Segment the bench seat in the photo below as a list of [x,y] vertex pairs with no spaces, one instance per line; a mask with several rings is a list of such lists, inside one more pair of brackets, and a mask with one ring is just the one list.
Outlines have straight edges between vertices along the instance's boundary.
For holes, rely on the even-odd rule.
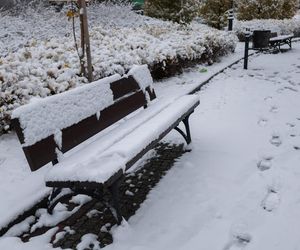
[[47,186],[54,186],[68,187],[73,182],[90,182],[96,184],[105,184],[113,175],[121,175],[139,159],[141,154],[143,154],[151,148],[171,130],[178,125],[183,118],[191,113],[199,103],[199,97],[195,95],[183,96],[174,101],[169,100],[165,100],[154,102],[146,109],[129,118],[123,120],[108,132],[103,131],[102,135],[98,135],[96,139],[91,142],[62,160],[49,171],[45,178]]
[[283,35],[270,38],[269,41],[272,42],[282,41],[288,39],[292,38],[295,36],[292,34],[288,34],[290,35]]
[[294,36],[293,34],[289,34],[287,35],[283,35],[272,37],[269,40],[269,45],[274,49],[278,49],[280,52],[282,44],[283,45],[288,45],[290,48],[291,50],[292,46],[292,39]]

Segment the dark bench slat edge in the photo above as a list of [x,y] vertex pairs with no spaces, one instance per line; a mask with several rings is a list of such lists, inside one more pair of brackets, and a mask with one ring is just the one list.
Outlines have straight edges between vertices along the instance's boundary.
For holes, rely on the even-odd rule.
[[115,100],[116,100],[133,92],[140,90],[140,88],[138,84],[132,76],[128,76],[128,78],[122,78],[119,80],[111,83],[110,86],[113,93],[114,99]]

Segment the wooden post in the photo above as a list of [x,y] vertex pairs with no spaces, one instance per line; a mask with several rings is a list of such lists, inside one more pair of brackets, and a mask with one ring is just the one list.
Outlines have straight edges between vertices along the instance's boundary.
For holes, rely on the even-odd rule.
[[[88,27],[87,15],[86,4],[85,0],[78,0],[78,3],[80,15],[81,38],[82,58],[82,59],[85,57],[85,53],[86,53],[87,63],[87,77],[90,83],[94,80],[93,79],[92,64],[90,46],[90,43]],[[85,62],[85,61],[86,60],[81,60],[81,67],[82,73],[86,75]]]

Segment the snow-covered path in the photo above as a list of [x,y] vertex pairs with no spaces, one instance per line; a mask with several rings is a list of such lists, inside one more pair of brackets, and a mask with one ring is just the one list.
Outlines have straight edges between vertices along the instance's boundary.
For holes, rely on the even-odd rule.
[[133,250],[168,249],[185,250],[192,249],[215,250],[254,249],[291,250],[300,249],[300,180],[300,113],[298,109],[300,102],[299,96],[300,84],[300,47],[298,43],[293,50],[282,54],[260,55],[251,59],[249,70],[244,72],[241,63],[219,75],[200,94],[201,104],[192,117],[193,148],[192,152],[185,154],[176,165],[150,194],[148,199],[136,215],[129,220],[128,225],[115,229],[113,245],[106,247],[110,250],[128,249]]

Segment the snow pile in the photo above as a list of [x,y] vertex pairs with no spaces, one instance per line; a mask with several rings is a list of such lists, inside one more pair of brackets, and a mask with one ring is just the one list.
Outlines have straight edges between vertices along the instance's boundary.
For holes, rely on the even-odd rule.
[[[147,64],[152,72],[155,68],[163,69],[169,65],[173,65],[179,62],[199,61],[211,63],[219,57],[235,50],[236,40],[235,35],[213,29],[201,24],[194,23],[188,26],[183,27],[179,25],[135,14],[127,7],[101,5],[89,7],[90,19],[90,30],[93,68],[94,72],[94,79],[98,79],[118,73],[123,76],[134,65]],[[28,102],[34,96],[43,97],[59,93],[86,83],[86,79],[79,76],[79,61],[72,36],[70,36],[71,24],[64,15],[55,13],[47,9],[43,11],[39,10],[40,14],[33,12],[27,17],[23,16],[19,17],[6,16],[1,17],[0,28],[0,55],[7,55],[0,57],[0,135],[9,129],[10,117],[12,110]],[[18,30],[19,25],[24,28],[22,31]],[[12,48],[8,50],[3,48]]]
[[294,19],[274,20],[276,19],[265,19],[257,20],[259,19],[248,21],[235,21],[234,28],[234,30],[240,40],[243,41],[244,37],[244,33],[248,27],[251,31],[256,30],[271,30],[271,32],[277,32],[279,36],[280,35],[285,35],[294,33],[295,36],[300,36],[300,19],[295,17]]
[[25,142],[24,146],[30,146],[41,140],[50,136],[65,128],[77,123],[82,120],[91,116],[107,107],[113,103],[113,94],[110,88],[110,83],[118,80],[121,78],[118,74],[110,77],[85,85],[69,91],[45,98],[35,99],[28,104],[18,108],[13,112],[12,117],[19,119],[20,124],[23,129],[24,138]]
[[132,68],[128,73],[128,75],[134,76],[133,77],[139,85],[141,90],[146,91],[144,90],[148,87],[153,88],[153,80],[147,65],[137,66],[136,65],[132,67]]

